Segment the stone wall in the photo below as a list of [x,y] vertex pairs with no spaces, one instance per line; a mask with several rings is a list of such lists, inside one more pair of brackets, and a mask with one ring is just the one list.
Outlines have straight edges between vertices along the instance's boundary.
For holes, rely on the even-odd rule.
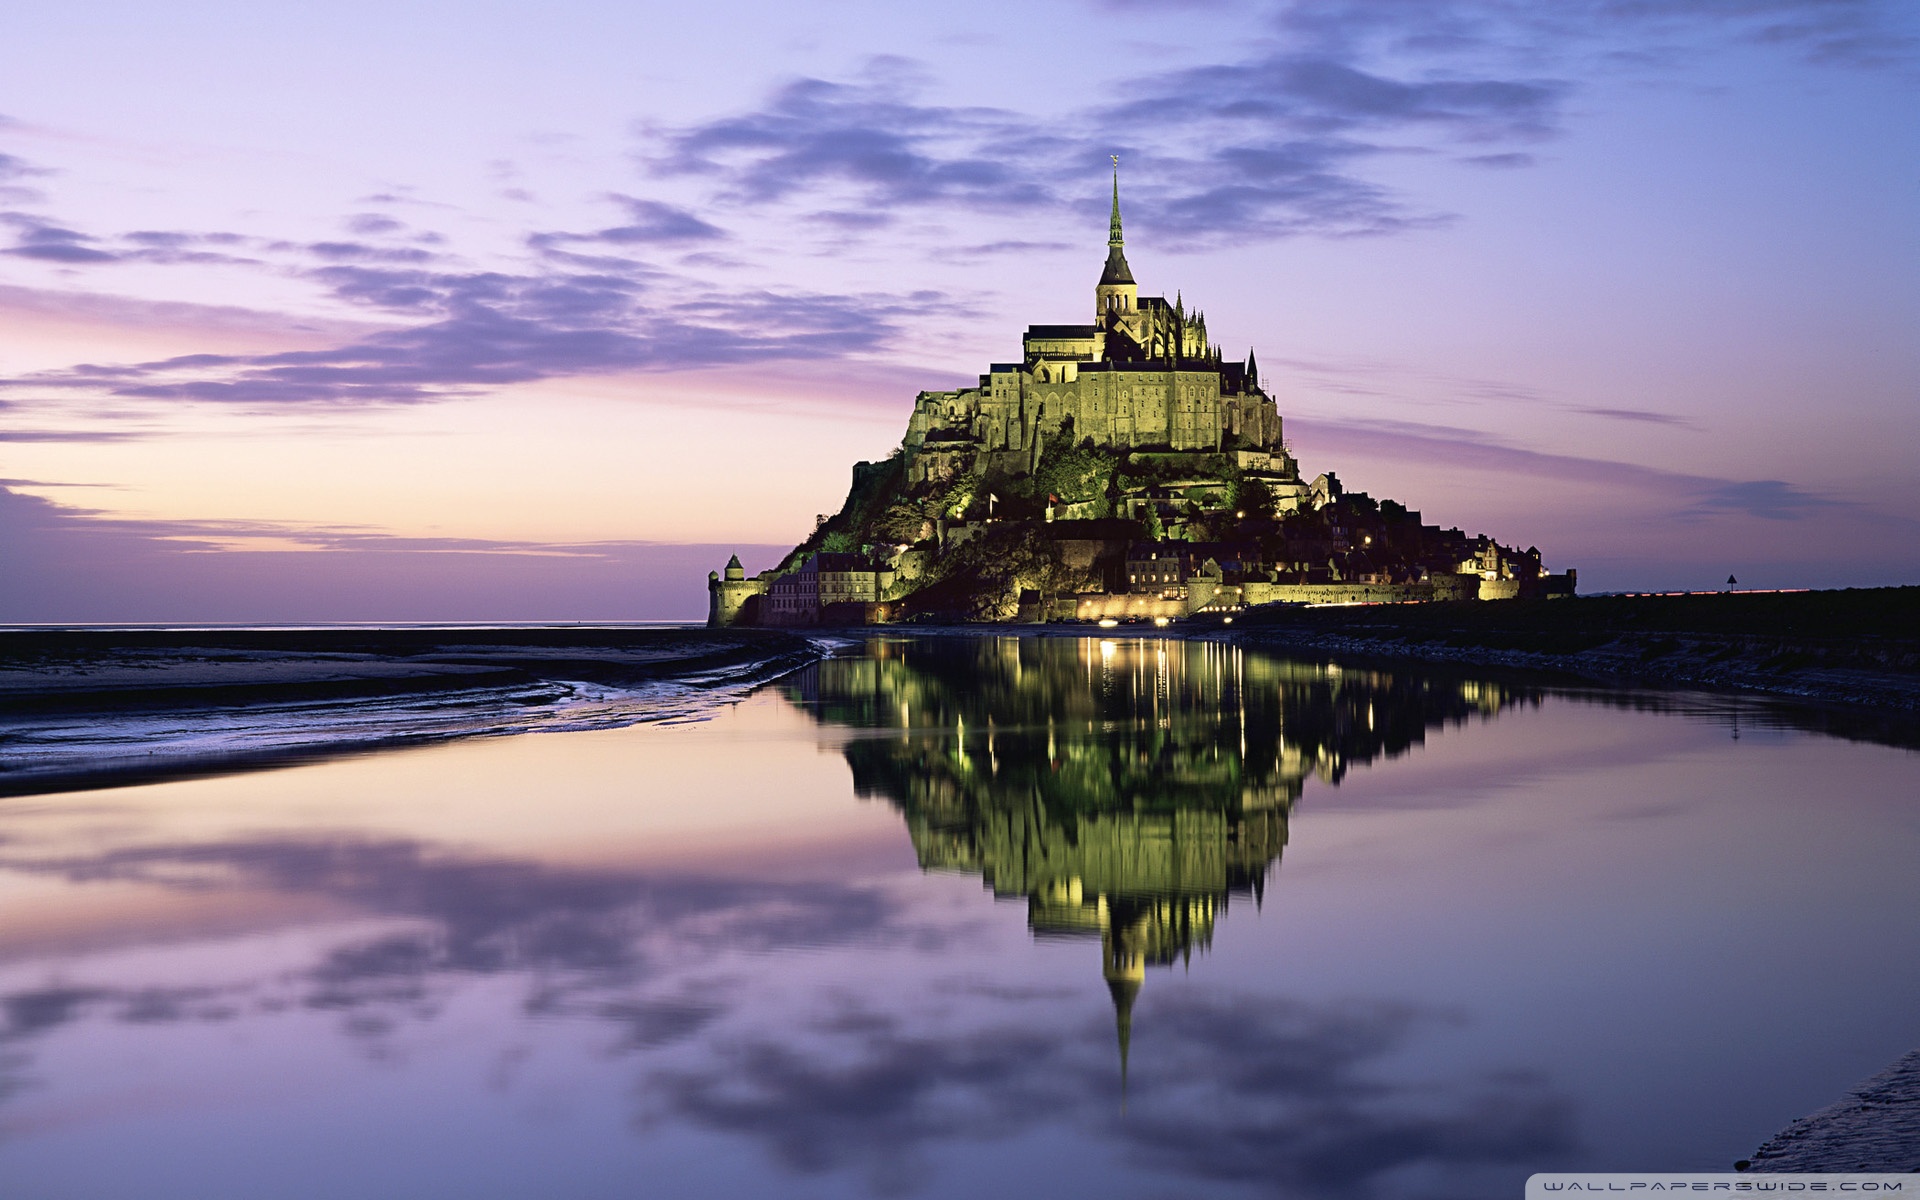
[[1106,619],[1179,619],[1188,616],[1187,602],[1184,597],[1168,598],[1152,595],[1095,593],[1078,596],[1072,602],[1071,614],[1077,619],[1091,621]]
[[767,581],[760,579],[725,580],[709,578],[710,606],[707,624],[711,627],[721,627],[739,624],[754,624],[757,620],[757,598],[763,596],[767,589]]
[[1245,602],[1249,605],[1274,602],[1325,604],[1399,603],[1473,598],[1480,580],[1471,576],[1446,576],[1427,583],[1395,584],[1376,584],[1349,582],[1314,584],[1245,584]]

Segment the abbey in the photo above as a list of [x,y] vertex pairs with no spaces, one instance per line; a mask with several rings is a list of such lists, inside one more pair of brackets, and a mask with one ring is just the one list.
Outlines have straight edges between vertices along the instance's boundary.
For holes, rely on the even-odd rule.
[[1231,466],[1253,474],[1287,498],[1304,495],[1295,465],[1282,443],[1282,422],[1275,403],[1260,387],[1255,357],[1229,363],[1208,339],[1204,314],[1187,311],[1181,297],[1141,296],[1126,258],[1116,170],[1106,263],[1094,290],[1092,322],[1082,325],[1029,325],[1020,362],[994,363],[974,388],[950,392],[922,392],[917,398],[903,446],[911,461],[910,484],[949,477],[958,472],[1018,474],[1036,470],[1046,447],[1060,440],[1119,450],[1146,449],[1231,455]]
[[1169,621],[1272,603],[1362,603],[1571,594],[1576,577],[1548,575],[1538,553],[1422,523],[1416,510],[1344,490],[1332,471],[1303,483],[1251,350],[1244,361],[1228,361],[1181,297],[1141,296],[1125,254],[1116,166],[1107,251],[1087,324],[1027,326],[1018,361],[992,364],[973,388],[918,393],[901,445],[883,461],[855,463],[846,502],[773,568],[750,578],[736,557],[709,576],[710,624],[862,624],[901,621]]

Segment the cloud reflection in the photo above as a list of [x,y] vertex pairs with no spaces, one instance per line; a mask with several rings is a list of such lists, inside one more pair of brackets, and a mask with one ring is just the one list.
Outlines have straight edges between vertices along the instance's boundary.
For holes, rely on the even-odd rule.
[[1445,1179],[1455,1172],[1536,1162],[1568,1153],[1576,1144],[1573,1106],[1539,1078],[1517,1073],[1440,1082],[1397,1079],[1381,1065],[1447,1016],[1413,1005],[1359,1002],[1326,1005],[1188,990],[1152,1002],[1152,1039],[1142,1041],[1130,1105],[1118,1109],[1104,1028],[1083,1024],[1063,1033],[1017,1020],[956,1032],[919,1030],[905,1017],[847,999],[802,1023],[799,1037],[752,1036],[715,1042],[698,1066],[660,1068],[647,1076],[645,1122],[669,1117],[758,1143],[787,1170],[804,1175],[857,1170],[881,1193],[907,1193],[930,1177],[933,1154],[959,1143],[995,1141],[1053,1126],[1115,1145],[1133,1164],[1190,1180],[1260,1184],[1290,1196],[1362,1196],[1394,1174],[1416,1169]]
[[1170,981],[1142,994],[1145,972],[1205,949],[1231,898],[1259,898],[1286,842],[1288,817],[1307,775],[1336,780],[1353,764],[1414,749],[1429,728],[1493,715],[1520,696],[1493,688],[1434,687],[1423,677],[1281,663],[1214,645],[1139,643],[1103,656],[1094,642],[970,640],[880,644],[797,678],[786,693],[822,721],[863,731],[842,744],[859,789],[895,804],[924,867],[974,871],[999,894],[1025,898],[1034,934],[1096,939],[1120,1025],[1093,1011],[1102,990],[1028,979],[966,909],[927,908],[900,879],[735,877],[619,865],[585,866],[466,852],[424,841],[336,834],[159,841],[70,853],[0,837],[0,868],[74,888],[133,885],[199,897],[286,896],[333,914],[289,966],[244,956],[237,978],[182,986],[95,979],[76,971],[0,994],[0,1095],[16,1105],[57,1038],[86,1038],[96,1022],[148,1030],[243,1019],[254,1037],[312,1037],[299,1018],[326,1021],[367,1056],[402,1063],[408,1031],[437,1021],[482,980],[504,980],[520,997],[496,1021],[515,1042],[557,1021],[600,1032],[599,1062],[634,1074],[635,1126],[646,1136],[691,1129],[757,1148],[783,1177],[854,1176],[884,1195],[930,1187],[941,1159],[1040,1133],[1171,1181],[1274,1188],[1295,1196],[1367,1196],[1409,1172],[1445,1185],[1563,1154],[1575,1144],[1573,1109],[1544,1079],[1518,1074],[1423,1078],[1403,1065],[1459,1019],[1430,1005],[1378,998],[1325,1003]]

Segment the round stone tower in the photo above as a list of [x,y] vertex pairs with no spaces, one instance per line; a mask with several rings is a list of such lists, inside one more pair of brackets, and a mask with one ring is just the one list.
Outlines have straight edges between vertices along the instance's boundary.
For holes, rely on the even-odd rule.
[[710,598],[708,625],[714,627],[757,623],[758,598],[766,592],[767,584],[763,579],[748,579],[736,553],[730,558],[723,572],[710,572],[708,585]]

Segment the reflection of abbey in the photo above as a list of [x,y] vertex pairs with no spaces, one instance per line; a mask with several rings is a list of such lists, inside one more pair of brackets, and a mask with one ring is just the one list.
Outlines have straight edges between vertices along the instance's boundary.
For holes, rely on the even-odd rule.
[[1215,924],[1235,897],[1259,900],[1288,840],[1289,817],[1309,775],[1337,782],[1350,764],[1404,752],[1433,725],[1496,711],[1512,698],[1495,686],[1470,681],[1436,689],[1433,681],[1278,660],[1216,643],[1003,638],[872,643],[865,657],[830,660],[793,677],[787,694],[827,722],[888,731],[888,736],[850,738],[843,749],[859,793],[886,798],[902,812],[922,869],[978,874],[997,896],[1025,898],[1036,936],[1099,938],[1124,1050],[1134,1001],[1150,966],[1177,963],[1210,944]]
[[736,558],[709,578],[711,624],[881,623],[917,617],[975,620],[1177,618],[1271,602],[1343,603],[1376,600],[1487,599],[1572,592],[1573,575],[1548,576],[1537,550],[1516,551],[1487,539],[1422,524],[1418,512],[1344,490],[1331,472],[1305,483],[1286,445],[1277,404],[1262,387],[1254,355],[1230,362],[1208,338],[1206,319],[1178,297],[1141,296],[1125,256],[1116,173],[1107,255],[1086,325],[1029,325],[1018,361],[992,364],[974,388],[918,395],[901,447],[882,463],[857,463],[848,499],[777,567],[750,579]]

